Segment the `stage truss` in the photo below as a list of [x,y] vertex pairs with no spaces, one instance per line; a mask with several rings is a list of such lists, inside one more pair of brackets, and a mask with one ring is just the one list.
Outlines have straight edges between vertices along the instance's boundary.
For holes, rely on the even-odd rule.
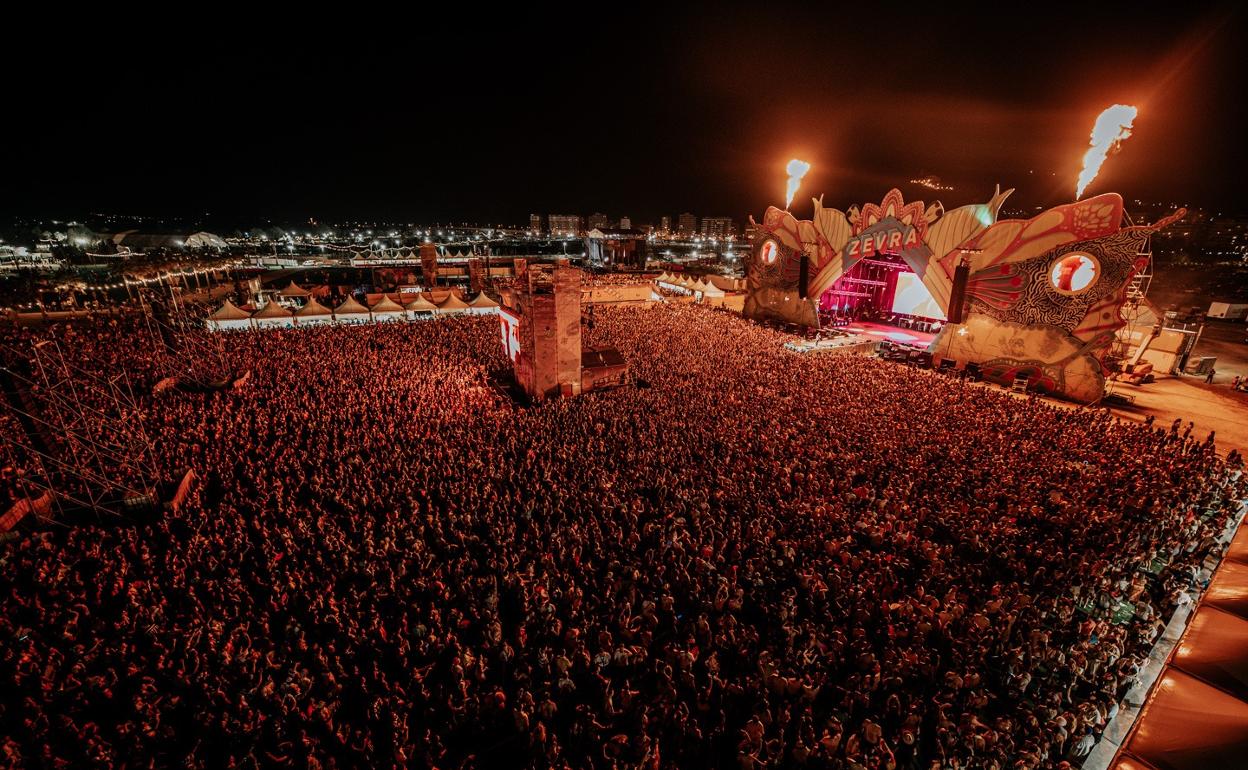
[[221,335],[207,334],[207,317],[211,311],[209,304],[186,301],[175,287],[163,287],[159,289],[142,289],[138,294],[144,325],[154,350],[160,351],[161,373],[165,377],[193,384],[205,389],[217,387],[231,378],[231,372]]
[[[1126,325],[1115,337],[1107,356],[1111,360],[1126,361],[1132,350],[1131,333],[1137,326],[1139,319],[1148,312],[1147,297],[1153,275],[1152,233],[1143,240],[1136,254],[1143,260],[1144,266],[1133,275],[1126,289],[1126,299],[1119,311],[1120,316]],[[1124,219],[1129,227],[1133,224],[1128,214],[1124,211]]]
[[6,448],[14,462],[19,494],[29,503],[48,495],[56,519],[63,521],[72,509],[89,510],[99,519],[121,517],[157,506],[158,471],[153,445],[143,424],[142,411],[126,374],[97,374],[74,364],[56,338],[40,341],[24,352],[11,345],[3,345],[3,373],[6,407],[19,424],[4,433]]

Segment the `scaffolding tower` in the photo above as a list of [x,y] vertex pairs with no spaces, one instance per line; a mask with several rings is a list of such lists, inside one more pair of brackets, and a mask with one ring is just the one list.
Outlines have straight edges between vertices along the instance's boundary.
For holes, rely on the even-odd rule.
[[2,369],[5,403],[19,425],[4,433],[4,442],[15,463],[19,495],[29,502],[49,494],[57,518],[63,520],[75,509],[91,511],[99,522],[107,517],[123,517],[155,508],[159,475],[154,448],[142,421],[142,411],[126,374],[97,374],[72,363],[59,341],[54,338],[38,342],[25,352],[4,344]]
[[1127,324],[1116,333],[1109,353],[1109,357],[1122,361],[1129,357],[1132,346],[1131,332],[1136,328],[1139,318],[1148,311],[1147,297],[1153,275],[1152,233],[1148,233],[1137,250],[1137,264],[1143,264],[1132,276],[1126,288],[1125,300],[1119,311],[1120,317]]
[[189,382],[206,389],[219,386],[230,379],[231,371],[226,355],[222,336],[207,333],[208,306],[202,303],[186,302],[176,287],[171,286],[152,289],[144,287],[138,294],[145,327],[154,350],[159,351],[160,369],[163,376]]

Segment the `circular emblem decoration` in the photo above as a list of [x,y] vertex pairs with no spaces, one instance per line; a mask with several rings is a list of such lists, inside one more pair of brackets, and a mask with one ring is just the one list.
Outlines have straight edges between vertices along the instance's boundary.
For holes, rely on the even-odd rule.
[[1100,276],[1101,269],[1098,259],[1085,252],[1071,252],[1061,256],[1052,263],[1049,273],[1051,287],[1060,294],[1071,296],[1083,293],[1092,287]]
[[770,266],[775,264],[779,255],[779,248],[777,243],[770,239],[763,242],[759,252],[759,259],[763,265]]

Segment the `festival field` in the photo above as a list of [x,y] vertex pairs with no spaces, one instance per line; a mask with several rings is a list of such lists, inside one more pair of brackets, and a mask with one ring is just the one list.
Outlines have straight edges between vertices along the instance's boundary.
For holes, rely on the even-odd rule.
[[1086,753],[1113,713],[1236,507],[1226,459],[1204,434],[1116,419],[1101,409],[1069,409],[875,358],[789,354],[782,335],[721,311],[662,304],[649,308],[599,308],[586,342],[618,347],[638,384],[522,408],[491,386],[491,376],[508,370],[495,317],[226,333],[229,361],[252,375],[235,390],[151,393],[158,373],[148,340],[127,320],[14,331],[22,345],[53,334],[82,366],[130,373],[164,475],[194,470],[200,481],[180,511],[153,525],[53,528],[8,551],[0,634],[30,643],[1,649],[7,676],[0,755],[22,767],[574,768],[951,767],[1049,767]]

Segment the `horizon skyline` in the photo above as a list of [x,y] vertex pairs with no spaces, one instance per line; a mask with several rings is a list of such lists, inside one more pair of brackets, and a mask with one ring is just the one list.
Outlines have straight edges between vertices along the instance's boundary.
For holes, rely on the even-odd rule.
[[[692,214],[699,223],[705,218],[716,219],[727,218],[745,228],[754,212],[739,214],[719,212],[700,213],[693,207],[647,216],[630,215],[627,210],[620,213],[599,211],[589,212],[562,211],[534,212],[513,221],[486,219],[442,219],[361,217],[345,218],[310,218],[299,214],[277,217],[264,213],[246,214],[222,214],[211,212],[156,214],[93,211],[75,214],[57,213],[15,215],[9,218],[8,223],[52,222],[84,226],[92,219],[116,219],[134,222],[153,221],[164,224],[202,222],[213,219],[234,220],[228,223],[234,227],[290,227],[311,226],[353,227],[385,225],[411,227],[451,227],[525,229],[530,215],[539,215],[545,224],[549,216],[578,216],[584,221],[599,213],[605,215],[615,227],[622,216],[629,218],[633,228],[649,226],[657,230],[663,217],[671,220],[673,233],[679,214]],[[1217,217],[1234,217],[1248,215],[1248,205],[1241,209],[1207,206],[1185,202],[1130,198],[1113,189],[1084,196],[1084,198],[1107,193],[1120,194],[1128,210],[1143,208],[1171,211],[1183,208],[1190,212],[1201,212]],[[959,205],[976,202],[947,196],[950,190],[942,190],[938,195],[911,197],[905,190],[913,185],[896,185],[908,202],[920,201],[927,205],[939,202],[948,208],[947,200]],[[1002,208],[1003,215],[1026,217],[1029,212],[1045,210],[1046,205],[1022,206],[1013,205],[1015,192]],[[875,201],[868,199],[834,205],[841,209]],[[798,219],[804,218],[800,212],[795,212]],[[882,199],[887,189],[877,197]],[[799,208],[796,201],[792,209]]]
[[[58,60],[9,77],[12,104],[55,106],[11,122],[13,151],[0,162],[0,209],[19,215],[103,211],[161,217],[232,217],[523,222],[532,212],[627,211],[637,222],[696,208],[742,219],[783,203],[786,161],[796,157],[812,164],[793,207],[804,214],[812,193],[839,207],[869,201],[896,187],[915,199],[963,203],[988,199],[996,185],[1016,189],[1010,203],[1024,209],[1070,202],[1096,115],[1114,103],[1139,105],[1133,135],[1108,160],[1086,195],[1115,191],[1126,199],[1169,200],[1206,208],[1248,209],[1248,193],[1241,182],[1248,156],[1236,129],[1247,117],[1248,69],[1239,53],[1248,37],[1245,13],[1228,5],[1194,5],[1182,16],[1150,9],[1083,9],[1076,29],[1059,13],[1039,15],[1022,29],[1002,27],[1003,14],[925,15],[889,29],[882,56],[876,10],[856,9],[833,17],[775,9],[763,15],[730,8],[673,10],[659,24],[633,25],[591,15],[537,17],[506,8],[488,26],[441,19],[401,33],[394,45],[374,32],[365,56],[293,21],[269,34],[211,22],[185,33],[186,56],[158,56],[131,45],[98,57],[93,42],[101,29],[85,16],[67,22]],[[934,175],[955,191],[908,187],[909,180]],[[18,39],[16,55],[33,41]]]

